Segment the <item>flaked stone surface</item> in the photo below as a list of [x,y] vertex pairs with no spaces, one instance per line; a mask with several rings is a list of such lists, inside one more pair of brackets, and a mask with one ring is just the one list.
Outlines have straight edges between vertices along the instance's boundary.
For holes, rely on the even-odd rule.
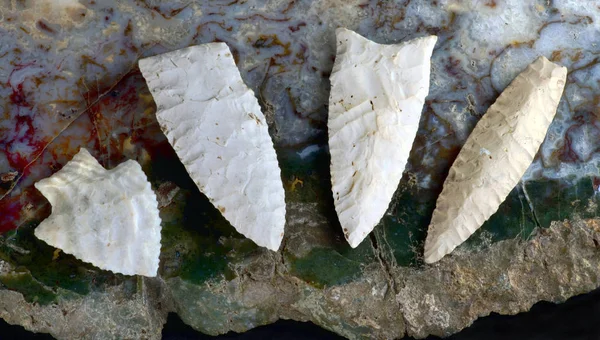
[[336,57],[330,78],[331,88],[328,110],[328,144],[331,157],[331,175],[333,200],[344,235],[351,247],[357,247],[381,220],[402,177],[418,128],[424,102],[429,91],[431,55],[437,40],[436,36],[424,37],[393,45],[377,44],[348,29],[338,28],[336,32]]
[[475,127],[459,153],[450,170],[436,204],[436,209],[432,215],[424,248],[425,263],[434,263],[443,257],[465,241],[490,218],[518,183],[531,164],[540,146],[546,137],[548,128],[552,122],[564,90],[568,70],[541,56],[518,75],[508,87],[504,90]]
[[208,43],[154,56],[140,60],[139,66],[157,105],[157,120],[166,136],[197,186],[221,212],[226,219],[241,233],[259,245],[275,251],[279,248],[284,235],[285,215],[285,199],[280,170],[264,116],[253,92],[245,85],[229,48],[225,43]]
[[160,240],[160,219],[156,196],[139,164],[134,161],[124,162],[111,171],[105,170],[87,150],[82,150],[60,170],[52,176],[35,183],[36,187],[52,205],[52,214],[35,229],[34,235],[48,244],[102,269],[128,275],[139,275],[155,277],[159,268]]

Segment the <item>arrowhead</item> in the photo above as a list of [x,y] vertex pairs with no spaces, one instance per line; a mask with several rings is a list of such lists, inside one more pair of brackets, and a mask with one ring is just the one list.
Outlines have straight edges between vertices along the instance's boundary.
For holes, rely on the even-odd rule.
[[168,140],[198,187],[221,212],[226,219],[241,233],[259,245],[275,251],[279,248],[283,236],[285,221],[285,201],[283,185],[276,155],[264,115],[253,92],[244,84],[228,46],[223,43],[210,43],[187,48],[140,60],[139,67],[157,104],[157,119]]
[[329,101],[329,117],[328,122],[332,185],[335,207],[346,238],[352,247],[357,247],[379,222],[387,209],[402,176],[417,131],[424,102],[429,90],[430,60],[437,37],[431,36],[417,39],[394,45],[382,45],[371,41],[349,30],[343,28],[336,30],[337,54],[331,77],[331,93]]
[[548,128],[554,117],[565,85],[567,69],[549,61],[544,57],[540,57],[513,80],[478,123],[465,143],[451,168],[433,214],[425,245],[425,263],[436,262],[459,246],[478,229],[495,213],[500,205],[519,181],[529,167],[546,135]]
[[35,186],[52,204],[52,214],[37,227],[34,232],[37,237],[52,246],[59,248],[83,261],[90,263],[102,269],[128,275],[156,276],[159,264],[161,230],[157,199],[143,171],[137,162],[130,160],[123,163],[111,170],[106,170],[84,148],[59,171],[50,177],[37,182]]

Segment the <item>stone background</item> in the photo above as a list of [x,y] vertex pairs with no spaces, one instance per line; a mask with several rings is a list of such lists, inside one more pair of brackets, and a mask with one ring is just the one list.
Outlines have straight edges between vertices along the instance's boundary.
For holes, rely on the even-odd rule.
[[[450,335],[491,312],[512,314],[529,309],[538,300],[558,302],[598,287],[600,264],[597,193],[600,181],[598,166],[598,93],[600,10],[593,1],[463,1],[269,0],[185,1],[1,0],[0,9],[0,232],[0,318],[34,331],[50,333],[58,338],[158,338],[168,312],[176,312],[184,322],[207,334],[220,334],[232,330],[240,332],[281,319],[308,320],[349,338]],[[260,249],[237,233],[195,187],[157,126],[154,115],[156,108],[136,64],[139,58],[209,41],[224,41],[231,47],[245,82],[254,90],[266,115],[282,169],[288,210],[285,240],[277,253]],[[354,250],[344,242],[331,200],[326,133],[328,79],[334,58],[334,29],[342,25],[379,43],[394,43],[432,33],[440,37],[432,58],[431,90],[425,106],[411,158],[391,206],[374,233]],[[428,223],[447,171],[472,128],[509,81],[540,54],[569,68],[568,83],[555,120],[533,165],[496,214],[470,240],[437,265],[424,266],[420,257]],[[163,233],[160,275],[154,279],[114,275],[59,252],[33,237],[33,229],[52,209],[32,184],[60,169],[82,147],[86,147],[108,169],[129,158],[141,163],[160,199]]]

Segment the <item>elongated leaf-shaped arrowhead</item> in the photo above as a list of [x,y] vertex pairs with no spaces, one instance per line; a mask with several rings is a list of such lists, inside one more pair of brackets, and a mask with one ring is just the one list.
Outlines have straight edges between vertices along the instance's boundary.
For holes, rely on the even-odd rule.
[[452,166],[446,179],[431,220],[425,245],[425,262],[430,263],[436,262],[466,240],[494,213],[519,181],[530,165],[546,135],[548,128],[554,117],[565,85],[567,69],[549,61],[544,57],[540,57],[514,79],[478,123],[464,145]]
[[139,164],[131,159],[110,170],[106,170],[84,148],[59,171],[50,177],[37,182],[35,186],[52,204],[52,214],[35,229],[34,235],[52,246],[59,248],[83,261],[88,262],[102,269],[129,275],[156,276],[159,264],[161,230],[157,199],[146,177]]
[[329,101],[329,144],[331,159],[332,190],[337,214],[347,240],[352,247],[356,247],[377,225],[387,209],[404,171],[417,130],[425,98],[429,92],[430,60],[437,37],[429,36],[394,45],[383,45],[375,43],[347,29],[338,29],[336,33],[337,54],[331,77],[331,93]]
[[228,46],[223,43],[210,43],[187,48],[140,60],[139,67],[157,104],[157,119],[168,140],[198,187],[221,212],[226,219],[241,233],[259,245],[277,251],[283,237],[285,220],[285,206],[284,191],[276,155],[266,122],[254,93],[244,84]]

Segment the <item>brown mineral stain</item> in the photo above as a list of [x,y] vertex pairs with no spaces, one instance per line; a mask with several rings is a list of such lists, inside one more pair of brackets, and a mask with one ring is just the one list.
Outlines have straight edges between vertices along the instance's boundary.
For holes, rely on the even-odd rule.
[[88,65],[89,64],[94,65],[101,68],[105,71],[106,71],[106,67],[92,59],[90,56],[86,55],[82,55],[82,62],[84,67]]
[[558,50],[554,51],[553,52],[551,55],[550,60],[554,62],[558,61],[562,59],[562,51]]
[[288,5],[285,9],[281,11],[281,13],[286,14],[287,14],[287,12],[293,8],[296,3],[296,2],[297,1],[293,0],[291,1],[290,1]]
[[57,249],[54,250],[52,259],[54,262],[57,258],[58,260],[59,254],[61,251],[61,250],[57,248]]
[[600,232],[600,223],[598,220],[594,219],[593,219],[586,220],[587,224],[591,227],[590,228],[597,232]]
[[441,147],[439,150],[438,157],[449,160],[454,160],[457,156],[460,150],[460,148],[456,146],[451,147],[447,148]]
[[291,44],[290,42],[284,43],[280,40],[276,34],[272,34],[270,35],[260,35],[258,39],[254,42],[253,47],[258,49],[265,48],[271,48],[277,46],[283,47],[283,52],[275,55],[279,57],[287,56],[291,54],[290,46]]
[[129,137],[125,138],[122,143],[122,151],[124,154],[128,154],[133,155],[136,148],[134,143],[132,142],[132,138],[130,135]]
[[222,213],[225,213],[226,209],[226,208],[221,206],[217,206],[218,210]]
[[133,29],[131,19],[127,24],[124,30],[124,35],[127,36],[131,36],[132,34]]
[[40,30],[50,34],[54,34],[57,32],[51,27],[50,27],[48,23],[47,23],[42,19],[43,20],[38,20],[36,24],[37,28]]
[[527,47],[532,47],[535,42],[535,40],[529,40],[531,41],[526,41],[522,42],[518,41],[513,41],[510,45],[517,48],[526,46]]
[[497,6],[496,0],[492,0],[487,2],[486,1],[485,6],[487,6],[491,8],[496,8]]
[[291,184],[291,191],[295,191],[297,185],[300,184],[303,188],[303,181],[298,178],[295,177],[292,183]]
[[582,51],[578,51],[574,56],[570,57],[570,58],[572,62],[576,62],[580,60],[583,56],[583,55]]

